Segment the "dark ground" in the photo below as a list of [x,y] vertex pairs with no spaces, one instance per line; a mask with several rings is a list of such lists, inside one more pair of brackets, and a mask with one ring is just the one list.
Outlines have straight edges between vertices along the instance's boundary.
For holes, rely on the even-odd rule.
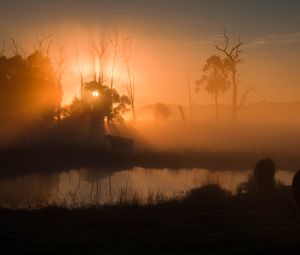
[[22,148],[16,149],[0,149],[0,177],[11,177],[35,173],[49,173],[67,171],[70,169],[107,167],[112,171],[130,169],[136,166],[147,168],[168,168],[172,169],[189,168],[202,168],[212,170],[248,170],[254,167],[258,159],[267,157],[271,157],[276,163],[277,169],[281,169],[295,171],[299,168],[299,154],[285,154],[249,152],[225,151],[177,151],[140,151],[130,152],[106,150],[98,147],[59,146],[59,147],[54,146],[52,147]]
[[190,195],[182,201],[171,201],[152,206],[130,205],[109,206],[101,208],[82,208],[73,210],[51,207],[44,209],[30,211],[0,209],[0,230],[1,254],[252,254],[300,254],[300,216],[296,216],[290,187],[282,187],[271,194],[241,194],[237,196],[229,196],[224,192],[213,190],[207,192],[204,188],[194,196]]

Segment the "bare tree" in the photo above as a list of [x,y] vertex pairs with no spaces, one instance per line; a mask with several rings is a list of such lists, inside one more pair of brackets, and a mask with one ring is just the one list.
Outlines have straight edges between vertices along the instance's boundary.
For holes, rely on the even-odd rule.
[[214,55],[207,59],[205,65],[202,70],[203,72],[201,79],[196,81],[196,93],[200,92],[203,88],[204,89],[209,93],[213,95],[215,103],[216,111],[216,120],[218,120],[219,116],[219,106],[218,101],[219,95],[226,92],[230,86],[230,82],[227,80],[228,76],[226,70],[226,66],[222,60],[219,56]]
[[41,53],[43,57],[49,57],[50,49],[52,45],[53,39],[52,40],[52,35],[50,32],[46,35],[41,37],[42,36],[36,36],[36,41],[35,50]]
[[[110,41],[109,40],[101,39],[98,44],[96,43],[94,39],[90,39],[90,44],[92,49],[96,54],[97,59],[99,64],[99,73],[97,78],[96,75],[96,70],[94,70],[94,79],[95,81],[98,80],[98,83],[103,85],[104,83],[104,69],[105,65],[104,61],[105,55],[107,51]],[[96,62],[95,60],[94,67],[96,67]]]
[[230,73],[232,90],[232,117],[233,121],[237,121],[238,103],[238,87],[239,83],[237,67],[240,62],[241,64],[241,55],[242,51],[241,48],[243,44],[239,38],[237,42],[234,44],[230,46],[229,38],[226,27],[224,30],[222,36],[222,41],[219,45],[215,45],[216,49],[221,52],[225,55],[225,60],[229,73]]
[[2,43],[2,47],[0,51],[0,57],[3,57],[7,49],[6,47],[6,43],[4,40]]
[[[65,47],[66,47],[65,45],[60,48],[58,57],[56,58],[55,59],[57,64],[55,72],[55,76],[56,78],[57,84],[59,87],[59,91],[61,91],[61,95],[60,98],[61,100],[62,94],[62,82],[63,76],[66,70],[66,66],[65,63],[66,59],[65,54]],[[61,110],[60,101],[57,106],[57,120],[59,123],[61,116]]]
[[252,95],[256,94],[257,95],[261,97],[261,96],[258,92],[257,88],[252,86],[249,84],[245,89],[244,93],[243,94],[240,99],[240,102],[238,106],[238,110],[239,110],[250,101]]
[[11,38],[12,48],[11,49],[15,55],[19,55],[19,48],[17,44],[15,39],[13,38]]
[[78,53],[78,49],[76,41],[74,41],[75,52],[75,56],[76,60],[77,70],[80,76],[80,99],[82,99],[83,95],[83,83],[84,85],[83,77],[83,73],[81,67],[79,63]]
[[[19,56],[25,58],[26,54],[24,49],[21,46],[20,48],[18,44],[15,39],[16,38],[11,38],[11,46],[8,48],[5,47],[5,43],[3,43],[3,53],[9,49],[12,53],[15,56]],[[22,52],[22,56],[21,54]]]
[[128,79],[125,85],[127,92],[128,97],[130,101],[130,104],[134,121],[136,120],[135,103],[135,72],[134,68],[131,63],[132,57],[132,41],[130,37],[124,37],[123,40],[123,50],[124,62],[127,74],[127,79]]
[[111,75],[110,88],[112,89],[114,84],[114,80],[115,68],[117,59],[119,43],[119,35],[116,29],[114,32],[114,36],[110,38],[109,39],[110,42],[113,48],[112,66]]

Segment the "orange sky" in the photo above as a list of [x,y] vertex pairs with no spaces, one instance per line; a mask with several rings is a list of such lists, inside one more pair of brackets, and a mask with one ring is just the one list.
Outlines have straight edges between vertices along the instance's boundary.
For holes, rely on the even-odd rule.
[[[199,79],[201,75],[201,69],[205,62],[206,58],[213,54],[219,54],[215,50],[213,46],[218,41],[217,32],[215,37],[194,43],[182,40],[170,40],[165,38],[153,37],[137,34],[126,33],[132,36],[134,45],[133,50],[132,62],[135,72],[137,104],[140,106],[144,104],[160,102],[184,104],[188,104],[188,96],[186,75],[189,75],[192,87],[192,95],[194,103],[204,104],[208,104],[212,103],[212,97],[205,92],[198,94],[194,93],[194,86],[195,80]],[[300,100],[300,75],[295,64],[300,57],[300,53],[286,54],[280,50],[284,47],[289,47],[289,45],[256,45],[255,43],[245,41],[243,57],[243,63],[239,66],[241,73],[241,92],[248,85],[256,87],[258,92],[252,99],[253,102],[262,100],[273,101],[289,101]],[[69,62],[64,81],[64,103],[68,103],[77,92],[78,95],[79,81],[79,76],[77,72],[73,42],[75,40],[80,44],[79,49],[80,60],[86,71],[86,79],[91,76],[87,75],[92,63],[89,53],[88,38],[100,38],[99,34],[82,28],[67,26],[61,31],[69,31],[57,33],[64,36],[58,41],[67,42],[69,54],[68,59]],[[117,62],[116,75],[116,85],[118,90],[125,93],[123,82],[127,79],[124,64],[121,59]],[[231,96],[230,91],[220,97],[220,102],[225,103],[230,103]]]
[[[0,11],[0,39],[8,40],[13,36],[28,54],[32,48],[36,35],[51,31],[54,39],[54,51],[63,45],[67,46],[68,63],[66,73],[63,81],[64,91],[63,104],[69,103],[75,95],[79,93],[80,80],[76,68],[74,40],[78,43],[82,63],[89,61],[88,43],[90,38],[97,39],[109,34],[116,28],[120,34],[130,35],[133,39],[133,64],[135,69],[136,89],[136,100],[137,106],[158,102],[182,104],[188,104],[188,96],[186,75],[190,75],[193,102],[201,104],[208,104],[213,103],[211,96],[204,92],[197,94],[193,93],[195,80],[200,78],[202,67],[209,56],[217,53],[213,46],[218,40],[218,35],[225,24],[233,39],[240,35],[244,44],[243,62],[240,66],[242,86],[252,85],[257,88],[259,93],[251,100],[256,101],[264,100],[273,101],[295,101],[300,100],[300,76],[299,72],[300,46],[299,16],[300,4],[297,0],[279,1],[264,0],[242,1],[231,0],[225,3],[219,0],[210,1],[206,0],[170,1],[145,1],[129,0],[123,2],[119,0],[105,1],[96,1],[88,0],[84,3],[79,1],[74,1],[72,11],[68,1],[61,0],[58,9],[57,0],[39,2],[30,0],[22,7],[22,3],[18,3],[20,8],[15,8],[13,2],[16,0],[6,3]],[[120,60],[119,66],[117,87],[120,92],[125,92],[123,83],[126,76]],[[220,103],[230,103],[231,94],[228,92],[220,97]]]

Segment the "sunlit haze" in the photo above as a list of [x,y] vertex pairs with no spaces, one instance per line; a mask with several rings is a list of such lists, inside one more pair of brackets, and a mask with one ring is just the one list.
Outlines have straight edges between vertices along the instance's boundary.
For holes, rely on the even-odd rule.
[[[74,42],[77,44],[80,66],[85,77],[91,75],[92,66],[89,45],[90,40],[99,40],[112,35],[116,29],[120,35],[129,36],[133,39],[133,64],[135,72],[136,92],[136,102],[138,106],[158,102],[188,104],[188,95],[186,91],[186,75],[188,74],[193,82],[201,76],[201,70],[207,57],[216,52],[214,46],[220,39],[220,34],[224,26],[228,28],[231,38],[236,39],[240,36],[244,44],[241,69],[241,86],[245,87],[250,84],[258,88],[259,92],[251,101],[298,101],[300,93],[298,66],[300,55],[299,46],[300,42],[299,27],[299,2],[294,0],[284,1],[225,1],[203,1],[189,0],[185,2],[183,6],[181,1],[94,1],[90,0],[85,2],[77,1],[31,1],[21,2],[15,0],[4,3],[0,11],[1,17],[1,39],[8,40],[13,37],[26,53],[34,47],[34,40],[37,35],[41,36],[49,32],[53,33],[53,51],[58,50],[61,46],[65,45],[67,49],[67,69],[63,78],[63,85],[64,89],[63,100],[64,104],[70,103],[73,97],[79,94],[80,80],[76,64]],[[126,72],[119,57],[115,73],[116,84],[120,90],[124,90],[123,84],[126,80]],[[192,99],[195,104],[212,104],[211,96],[204,92],[196,95],[192,88]],[[220,96],[220,103],[230,103],[230,93]],[[108,62],[106,73],[111,73],[111,68]]]
[[279,254],[298,255],[300,250],[300,69],[300,0],[3,0],[0,6],[0,254],[111,254],[174,254],[178,255]]

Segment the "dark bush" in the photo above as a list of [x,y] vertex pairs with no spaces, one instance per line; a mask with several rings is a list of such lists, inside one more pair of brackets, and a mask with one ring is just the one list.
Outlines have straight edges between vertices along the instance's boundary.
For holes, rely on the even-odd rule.
[[226,200],[226,198],[229,197],[229,193],[223,189],[218,185],[214,184],[210,184],[205,186],[198,188],[193,189],[189,191],[186,197],[186,201],[199,204],[216,204]]

